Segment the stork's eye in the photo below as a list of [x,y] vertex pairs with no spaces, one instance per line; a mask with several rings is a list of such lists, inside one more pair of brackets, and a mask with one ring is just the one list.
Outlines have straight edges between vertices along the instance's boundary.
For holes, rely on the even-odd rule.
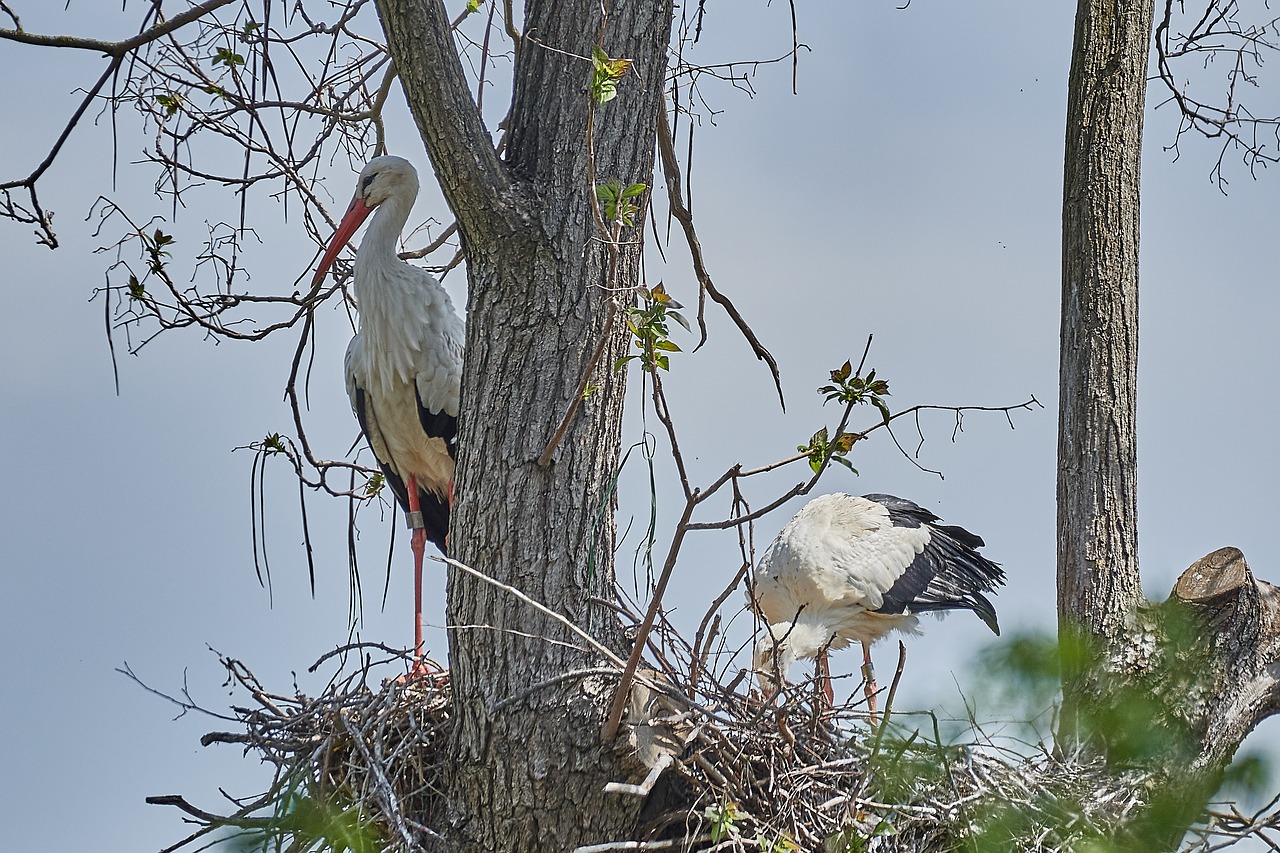
[[370,175],[365,177],[361,185],[362,192],[367,192],[371,184],[375,180],[376,175]]

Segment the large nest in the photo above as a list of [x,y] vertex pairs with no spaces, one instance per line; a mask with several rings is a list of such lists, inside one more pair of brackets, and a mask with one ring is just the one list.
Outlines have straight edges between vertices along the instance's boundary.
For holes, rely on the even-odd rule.
[[[634,837],[579,848],[579,853],[631,850],[853,851],[1078,850],[1083,842],[1111,839],[1148,803],[1152,780],[1136,772],[1116,773],[1097,760],[999,744],[979,736],[961,744],[944,742],[933,714],[893,714],[891,707],[874,725],[860,701],[823,711],[811,680],[763,700],[740,671],[727,685],[705,670],[676,674],[645,671],[636,682],[621,749],[635,755],[650,774],[642,784],[620,780],[610,787],[620,796],[645,796],[648,803]],[[242,663],[222,658],[231,679],[250,699],[232,710],[242,730],[208,733],[202,743],[235,743],[275,767],[271,789],[225,815],[210,814],[175,796],[151,800],[183,809],[201,828],[168,850],[176,850],[218,830],[236,831],[266,849],[405,852],[440,848],[452,702],[446,671],[410,680],[381,675],[404,667],[395,655],[371,662],[366,646],[345,647],[347,664],[318,697],[269,693]],[[1254,816],[1212,811],[1185,842],[1184,850],[1214,850],[1280,825],[1274,805]]]

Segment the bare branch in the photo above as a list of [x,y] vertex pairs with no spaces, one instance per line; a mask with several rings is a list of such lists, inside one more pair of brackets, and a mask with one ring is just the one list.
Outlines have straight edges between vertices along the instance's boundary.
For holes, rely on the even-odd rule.
[[[195,6],[128,39],[117,41],[107,41],[66,36],[57,36],[28,33],[17,26],[13,29],[0,28],[0,39],[8,40],[37,46],[80,49],[92,51],[119,58],[147,44],[156,41],[230,3],[235,0],[207,0],[202,4]],[[10,16],[17,22],[16,16],[9,12]]]
[[[695,231],[691,213],[685,205],[680,191],[680,171],[666,110],[662,108],[659,112],[658,142],[668,194],[668,203],[673,214],[682,225],[691,254],[695,272],[702,290],[723,307],[750,345],[758,360],[764,361],[768,365],[778,393],[780,404],[785,411],[785,403],[779,371],[775,358],[764,346],[730,300],[717,290],[706,268],[700,243]],[[698,346],[706,342],[707,333],[701,309],[698,316],[702,336]]]

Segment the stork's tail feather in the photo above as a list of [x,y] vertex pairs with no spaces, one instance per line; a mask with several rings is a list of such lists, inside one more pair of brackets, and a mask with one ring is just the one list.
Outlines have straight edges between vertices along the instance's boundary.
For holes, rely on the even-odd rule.
[[1005,583],[1005,574],[1000,566],[974,550],[983,543],[980,538],[959,527],[930,525],[932,536],[927,550],[936,549],[937,557],[932,561],[939,571],[910,606],[911,610],[920,612],[959,609],[970,609],[998,636],[1000,631],[994,606],[983,593],[993,591]]
[[976,551],[985,544],[982,538],[959,526],[936,524],[939,519],[935,514],[910,501],[888,495],[875,494],[864,496],[886,507],[893,525],[913,528],[926,527],[930,533],[927,544],[884,595],[880,612],[892,613],[942,611],[957,609],[971,609],[996,635],[1000,633],[993,605],[983,593],[993,591],[1005,582],[1005,575],[1001,567]]

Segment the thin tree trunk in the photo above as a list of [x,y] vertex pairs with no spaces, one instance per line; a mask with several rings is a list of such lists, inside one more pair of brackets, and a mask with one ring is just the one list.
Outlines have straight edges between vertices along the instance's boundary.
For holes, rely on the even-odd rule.
[[[535,463],[569,405],[616,294],[605,285],[631,286],[638,281],[640,226],[627,234],[614,279],[595,224],[587,142],[592,48],[602,30],[600,0],[530,0],[517,61],[505,163],[498,162],[466,89],[440,0],[378,0],[397,70],[466,246],[470,290],[455,502],[450,535],[451,556],[527,594],[618,650],[624,643],[616,618],[592,599],[613,600],[613,481],[619,453],[624,377],[609,368],[628,343],[617,333],[592,382],[601,387],[581,406],[550,467]],[[564,851],[583,843],[626,837],[640,803],[602,791],[607,782],[626,777],[612,748],[598,739],[612,683],[593,675],[564,676],[601,663],[569,630],[493,586],[457,572],[450,574],[447,611],[455,717],[448,823],[466,851]],[[672,7],[668,1],[617,0],[608,7],[602,47],[609,55],[634,61],[616,99],[595,111],[596,182],[652,183],[657,111],[661,108]]]
[[[1140,164],[1147,60],[1153,13],[1152,0],[1079,0],[1069,81],[1063,207],[1063,285],[1057,499],[1058,514],[1057,575],[1060,634],[1072,643],[1081,629],[1113,657],[1126,638],[1126,621],[1142,598],[1138,566],[1136,479],[1136,391],[1138,343],[1138,277]],[[1066,673],[1068,693],[1076,673]]]
[[[1274,674],[1280,650],[1280,590],[1254,578],[1237,549],[1220,549],[1184,571],[1168,604],[1150,605],[1142,596],[1137,554],[1136,471],[1136,412],[1140,166],[1146,73],[1153,14],[1152,0],[1079,0],[1069,83],[1063,205],[1063,283],[1057,500],[1059,633],[1065,651],[1060,739],[1070,741],[1083,734],[1110,754],[1128,737],[1167,736],[1158,752],[1142,760],[1160,780],[1116,836],[1140,842],[1143,849],[1173,849],[1211,796],[1241,741],[1261,720],[1280,711],[1280,684]],[[1135,701],[1150,712],[1137,733],[1107,727],[1125,716],[1110,713]]]

